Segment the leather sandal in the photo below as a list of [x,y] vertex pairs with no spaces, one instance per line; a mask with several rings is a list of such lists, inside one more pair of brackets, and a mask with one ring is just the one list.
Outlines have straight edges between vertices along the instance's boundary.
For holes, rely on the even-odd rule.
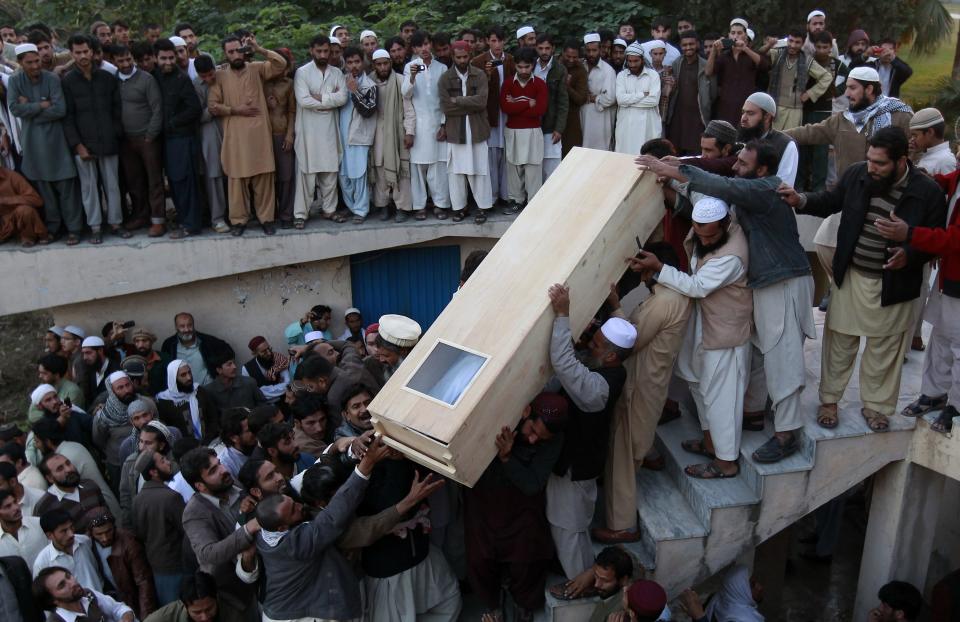
[[837,404],[821,404],[818,409],[817,416],[817,424],[826,429],[833,429],[837,427],[839,422],[838,412],[838,408]]
[[918,417],[930,412],[940,410],[946,407],[947,401],[947,396],[943,395],[938,397],[932,397],[921,394],[918,399],[906,407],[901,412],[901,416],[912,417]]
[[889,430],[889,421],[886,416],[872,409],[863,407],[861,410],[861,414],[872,432],[885,432]]

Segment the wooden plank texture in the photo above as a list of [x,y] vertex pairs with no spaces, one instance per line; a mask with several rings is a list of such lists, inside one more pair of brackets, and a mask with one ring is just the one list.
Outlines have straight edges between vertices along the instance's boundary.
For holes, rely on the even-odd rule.
[[[636,237],[645,240],[663,218],[663,196],[652,175],[638,172],[630,155],[574,148],[460,291],[452,300],[369,407],[377,430],[390,439],[390,444],[399,449],[410,448],[409,457],[434,469],[437,461],[448,466],[444,473],[471,487],[495,455],[494,436],[501,426],[515,426],[525,405],[531,401],[551,375],[548,352],[553,316],[546,292],[551,283],[563,283],[571,287],[571,327],[575,335],[581,333],[605,298],[611,282],[618,280],[625,270],[624,258],[637,252]],[[404,386],[439,339],[491,357],[454,408],[408,391]]]

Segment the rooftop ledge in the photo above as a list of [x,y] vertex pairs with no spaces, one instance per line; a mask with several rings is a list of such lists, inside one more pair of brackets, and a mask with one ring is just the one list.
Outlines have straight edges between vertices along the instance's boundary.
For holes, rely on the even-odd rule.
[[424,221],[409,220],[404,223],[382,221],[376,216],[362,224],[340,224],[321,219],[312,219],[303,230],[278,230],[274,236],[266,236],[257,225],[249,226],[242,238],[206,230],[201,235],[181,240],[147,237],[144,231],[127,240],[105,234],[103,244],[95,246],[85,242],[71,248],[60,242],[47,246],[24,249],[11,242],[0,247],[0,292],[0,316],[157,289],[251,271],[341,257],[376,250],[417,244],[448,237],[500,238],[514,218],[492,213],[485,225],[476,225],[471,216],[459,223],[431,218]]

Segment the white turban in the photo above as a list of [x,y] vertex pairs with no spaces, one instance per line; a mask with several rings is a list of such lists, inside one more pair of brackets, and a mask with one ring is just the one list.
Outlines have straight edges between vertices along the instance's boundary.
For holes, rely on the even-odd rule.
[[610,317],[601,327],[601,332],[605,338],[616,346],[627,349],[632,349],[636,341],[637,335],[637,330],[630,322],[622,318],[616,317]]
[[343,26],[338,24],[339,25],[334,25],[331,29],[329,34],[329,38],[333,39],[335,38],[335,34],[338,29],[343,28]]
[[599,33],[589,33],[583,36],[583,41],[584,45],[591,43],[600,43],[601,39]]
[[826,17],[825,13],[818,9],[817,9],[810,12],[807,17],[807,23],[809,23],[813,18],[818,17]]
[[535,33],[535,29],[528,25],[520,27],[516,32],[516,36],[518,40],[519,39],[531,33]]
[[693,222],[700,224],[707,224],[720,221],[729,214],[729,208],[726,202],[712,197],[706,197],[699,200],[693,207],[692,218]]
[[30,53],[38,53],[38,49],[36,45],[31,43],[23,43],[15,46],[15,56],[18,57],[23,54]]
[[108,376],[108,383],[111,385],[117,381],[125,378],[129,379],[129,376],[125,372],[121,371],[115,371]]
[[755,38],[755,33],[752,29],[748,28],[747,27],[746,32],[749,41],[753,41]]
[[731,27],[735,25],[741,25],[745,30],[749,28],[749,24],[745,19],[737,17],[731,20],[729,26]]
[[324,339],[323,333],[320,331],[310,331],[305,334],[304,339],[306,345],[315,341],[319,341]]
[[374,51],[372,55],[372,60],[385,59],[391,60],[389,52],[381,48]]
[[38,406],[44,397],[50,393],[56,393],[56,389],[50,384],[41,384],[31,392],[31,404],[34,406]]
[[625,48],[629,46],[628,45],[624,39],[620,38],[615,38],[613,42],[614,47],[615,46],[620,46]]
[[171,36],[168,40],[176,47],[186,47],[187,45],[186,41],[182,38],[178,36]]
[[372,37],[377,38],[377,36],[375,32],[371,30],[366,30],[362,31],[360,36],[360,40],[362,43],[362,40],[368,37]]

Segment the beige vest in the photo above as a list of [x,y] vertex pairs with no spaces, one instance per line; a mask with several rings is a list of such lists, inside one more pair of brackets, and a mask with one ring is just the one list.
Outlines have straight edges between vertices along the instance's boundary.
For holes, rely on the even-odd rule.
[[[728,241],[721,247],[703,257],[698,258],[696,273],[699,268],[712,258],[732,255],[738,257],[743,265],[744,273],[737,281],[718,290],[698,301],[702,317],[703,347],[708,350],[725,349],[740,346],[750,338],[753,325],[753,311],[752,290],[747,287],[748,245],[746,237],[738,224],[731,223],[728,230]],[[688,256],[692,257],[694,244],[693,239],[694,232],[692,228],[684,243]]]

